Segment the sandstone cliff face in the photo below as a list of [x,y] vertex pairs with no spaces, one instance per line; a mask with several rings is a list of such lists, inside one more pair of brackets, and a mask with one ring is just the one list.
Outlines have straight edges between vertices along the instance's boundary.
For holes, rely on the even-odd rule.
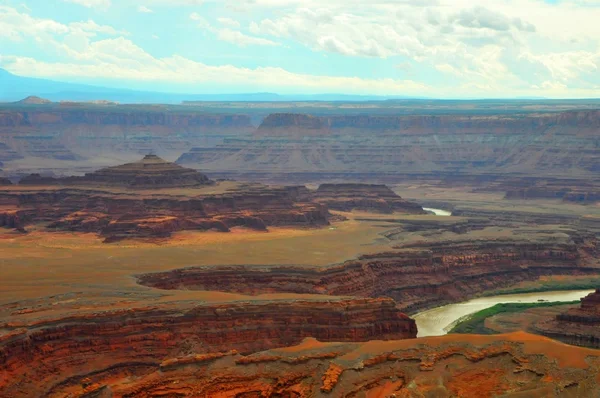
[[388,187],[384,185],[368,184],[347,184],[321,184],[314,195],[316,201],[325,204],[330,209],[344,211],[360,210],[384,213],[402,212],[412,214],[426,214],[420,205],[404,200]]
[[[251,132],[255,129],[252,125],[250,117],[243,115],[214,115],[173,110],[163,107],[109,106],[86,105],[85,107],[47,106],[22,110],[0,110],[0,160],[9,160],[16,157],[31,156],[68,160],[78,160],[82,157],[95,156],[106,153],[163,153],[182,152],[195,145],[211,145],[221,142],[223,137]],[[2,148],[3,144],[7,149],[5,154]]]
[[366,297],[393,297],[404,312],[413,313],[421,309],[458,301],[486,291],[504,287],[523,280],[534,279],[542,275],[557,274],[582,274],[599,272],[599,265],[591,258],[581,258],[589,253],[580,253],[575,244],[535,244],[485,241],[481,242],[425,244],[413,246],[408,250],[362,256],[357,260],[320,270],[291,267],[205,267],[176,270],[169,272],[139,275],[139,282],[144,285],[164,289],[183,289],[212,290],[253,294],[282,292],[319,294]]
[[164,237],[175,231],[186,230],[203,230],[214,229],[225,232],[236,226],[243,226],[264,231],[267,226],[298,226],[303,227],[327,225],[329,215],[327,208],[317,203],[292,200],[285,188],[264,188],[245,191],[190,197],[162,194],[151,195],[115,194],[100,190],[77,188],[62,188],[48,189],[42,187],[38,190],[15,190],[0,192],[0,204],[28,214],[27,222],[48,222],[51,229],[92,232],[98,233],[111,241],[131,237]]
[[[233,350],[249,353],[274,347],[299,343],[303,338],[312,336],[323,341],[365,341],[373,339],[403,339],[416,337],[416,324],[396,309],[391,299],[347,299],[322,301],[294,301],[251,303],[247,302],[216,305],[199,305],[188,309],[144,308],[43,320],[28,324],[12,323],[1,325],[0,350],[0,396],[41,396],[66,386],[73,380],[105,372],[124,372],[146,367],[156,368],[167,359],[198,353],[215,353]],[[163,369],[176,368],[185,364],[171,361],[164,364]]]
[[90,126],[103,125],[134,126],[175,126],[190,127],[194,126],[209,127],[233,127],[246,128],[251,126],[249,117],[244,115],[213,115],[197,113],[173,112],[162,110],[143,111],[132,107],[129,111],[127,106],[106,109],[62,109],[58,110],[6,111],[0,112],[0,127],[20,127],[27,126],[40,127],[52,125],[76,125],[81,124]]
[[561,176],[579,179],[594,177],[599,168],[597,132],[600,127],[600,110],[511,116],[471,116],[459,115],[437,116],[377,116],[355,115],[320,117],[310,117],[306,115],[276,114],[268,116],[252,138],[229,139],[215,148],[198,147],[180,156],[178,163],[195,165],[228,175],[270,176],[274,178],[282,174],[307,179],[343,178],[349,180],[386,179],[390,181],[422,177],[435,178],[450,176],[462,180],[483,175],[508,175],[515,173],[525,176]]
[[540,322],[533,326],[533,330],[536,332],[570,344],[595,348],[600,348],[600,289],[581,299],[581,304],[579,308],[573,308],[562,314],[557,315],[555,319],[551,319]]

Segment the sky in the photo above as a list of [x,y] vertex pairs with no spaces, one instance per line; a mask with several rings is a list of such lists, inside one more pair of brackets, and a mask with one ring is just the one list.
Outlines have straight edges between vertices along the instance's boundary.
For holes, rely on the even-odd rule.
[[18,75],[124,88],[187,93],[224,93],[273,92],[283,94],[306,94],[333,93],[451,98],[505,98],[509,97],[600,98],[600,0],[220,0],[0,0],[0,67]]

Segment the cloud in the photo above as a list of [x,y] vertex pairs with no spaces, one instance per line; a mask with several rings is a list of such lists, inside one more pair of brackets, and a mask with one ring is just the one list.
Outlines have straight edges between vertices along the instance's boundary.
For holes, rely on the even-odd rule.
[[221,17],[222,18],[217,18],[217,21],[221,24],[229,28],[238,29],[242,26],[241,25],[240,22],[235,20],[231,18],[227,18]]
[[142,5],[140,5],[139,7],[138,5],[137,11],[141,13],[153,13],[154,11],[147,7]]
[[[213,81],[227,84],[226,74],[219,78],[218,73],[232,73],[234,83],[277,88],[280,80],[283,88],[336,91],[402,93],[433,96],[495,96],[499,95],[598,96],[591,91],[600,87],[600,2],[593,0],[562,0],[553,4],[540,0],[478,0],[475,6],[472,0],[335,0],[151,0],[138,1],[126,0],[140,10],[154,10],[160,16],[167,7],[191,7],[189,17],[209,41],[215,39],[242,47],[258,46],[281,47],[277,57],[255,60],[264,64],[262,68],[246,69],[231,65],[211,66],[176,55],[156,58],[128,38],[127,32],[89,20],[68,22],[68,15],[60,21],[34,17],[20,7],[0,6],[0,40],[24,42],[19,56],[3,53],[7,69],[47,77],[61,76],[104,77],[118,77],[122,79],[205,82],[200,77],[177,77],[177,73],[207,73]],[[302,49],[307,61],[297,68],[304,73],[293,73],[277,67],[279,60],[292,52],[287,45]],[[317,71],[324,53],[339,66],[339,72],[326,75]],[[111,0],[64,0],[92,7],[107,8]],[[40,47],[53,51],[53,58],[46,58]],[[247,57],[249,53],[240,50],[235,53]],[[361,76],[341,77],[337,73]],[[365,69],[373,72],[370,78]]]
[[96,8],[105,9],[111,6],[111,0],[62,0],[65,2],[82,5],[82,6],[90,8]]
[[178,55],[162,58],[153,57],[128,39],[121,37],[103,40],[93,43],[79,55],[79,62],[43,62],[30,57],[10,56],[0,56],[0,65],[10,71],[22,75],[54,78],[66,76],[84,78],[100,78],[145,81],[157,81],[186,84],[219,84],[225,87],[235,87],[241,85],[250,85],[258,90],[268,89],[287,90],[300,90],[306,92],[365,92],[387,94],[427,93],[430,89],[426,85],[408,80],[382,79],[365,79],[357,77],[345,77],[294,73],[278,67],[243,68],[230,65],[213,66],[191,60]]
[[[190,19],[197,22],[197,26],[210,32],[214,33],[219,40],[231,43],[241,47],[256,45],[257,46],[280,46],[281,44],[272,40],[251,36],[234,29],[226,28],[218,28],[211,25],[206,18],[195,12],[190,14]],[[219,18],[218,21],[223,25],[237,27],[241,26],[238,22],[232,19],[226,18]]]
[[217,35],[220,40],[235,44],[242,47],[253,45],[266,46],[280,46],[281,44],[270,40],[251,36],[245,34],[240,32],[229,29],[217,29]]
[[501,13],[492,11],[483,7],[479,6],[471,9],[462,10],[456,15],[455,20],[458,24],[468,28],[484,28],[499,31],[507,31],[514,27],[519,30],[534,32],[536,28],[532,25],[524,22],[519,18],[511,19]]
[[35,18],[14,8],[0,5],[0,38],[5,38],[12,41],[22,41],[26,39],[31,39],[41,42],[52,42],[60,40],[69,35],[79,35],[89,37],[97,36],[99,34],[107,35],[128,34],[124,31],[119,31],[111,26],[98,24],[92,20],[83,21],[64,24],[50,19],[40,18]]

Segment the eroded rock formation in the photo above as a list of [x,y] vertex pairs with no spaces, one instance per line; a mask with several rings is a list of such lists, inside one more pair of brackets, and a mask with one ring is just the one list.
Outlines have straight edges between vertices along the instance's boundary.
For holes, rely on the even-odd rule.
[[573,308],[562,314],[557,315],[556,318],[539,322],[533,326],[533,330],[538,333],[560,340],[569,344],[596,348],[600,348],[600,289],[581,299],[581,304],[579,308]]
[[187,109],[173,109],[167,106],[143,105],[118,105],[70,104],[43,104],[36,106],[26,104],[0,109],[0,160],[7,160],[27,156],[33,156],[66,160],[77,160],[83,157],[96,156],[107,153],[116,154],[161,153],[182,152],[193,146],[202,145],[210,146],[222,142],[224,137],[231,137],[253,131],[250,117],[245,115],[222,115],[208,114]]
[[166,371],[213,361],[219,358],[219,353],[235,350],[246,354],[278,346],[298,344],[303,338],[314,337],[323,341],[358,341],[416,338],[416,327],[413,320],[400,313],[391,299],[331,299],[304,301],[300,300],[196,305],[180,303],[175,309],[167,305],[99,313],[81,314],[26,322],[12,321],[0,325],[0,396],[42,396],[63,393],[87,377],[94,379],[100,375],[134,374],[159,369]]
[[513,115],[453,115],[435,116],[341,115],[317,117],[299,114],[272,114],[266,118],[253,136],[227,140],[215,148],[198,146],[179,158],[178,163],[190,164],[224,175],[246,175],[254,178],[281,177],[301,180],[340,179],[359,181],[397,181],[411,179],[437,179],[450,177],[465,184],[469,179],[486,180],[489,176],[508,175],[514,173],[524,176],[564,177],[578,179],[594,178],[599,170],[597,132],[600,127],[600,111],[565,112]]
[[360,210],[384,213],[402,212],[412,214],[426,214],[420,205],[403,199],[388,187],[384,185],[368,184],[345,183],[343,184],[321,184],[313,196],[317,202],[325,204],[330,209],[344,211]]
[[171,162],[166,161],[155,155],[149,154],[139,161],[102,169],[81,177],[67,177],[63,178],[43,177],[38,174],[32,174],[22,179],[19,183],[23,185],[88,185],[98,187],[119,187],[131,189],[154,189],[195,187],[214,183],[205,175],[193,169],[185,168]]
[[404,312],[413,313],[421,309],[463,300],[479,293],[508,286],[523,280],[533,280],[542,275],[599,273],[600,267],[592,253],[581,252],[575,244],[497,242],[491,241],[470,242],[444,242],[412,245],[403,250],[362,256],[356,260],[348,261],[340,265],[317,269],[302,267],[245,267],[241,266],[221,267],[194,267],[162,273],[152,273],[139,276],[139,282],[144,285],[164,289],[179,289],[214,290],[250,294],[273,293],[303,293],[368,297],[393,297]]
[[[84,397],[104,394],[115,397],[147,397],[166,396],[189,397],[244,397],[248,396],[313,397],[351,397],[355,396],[396,397],[424,396],[489,398],[506,394],[532,397],[593,396],[599,388],[600,358],[597,351],[576,347],[568,347],[548,339],[523,333],[499,336],[451,336],[420,339],[416,345],[413,341],[372,342],[357,344],[320,342],[314,339],[306,339],[299,345],[287,348],[276,348],[248,355],[225,350],[211,354],[193,350],[188,354],[171,354],[163,360],[137,361],[106,368],[86,375],[83,369],[71,378],[37,391],[47,392],[50,397],[69,396]],[[39,386],[39,381],[31,379],[24,381],[23,387]],[[8,392],[19,391],[10,380],[4,390]]]

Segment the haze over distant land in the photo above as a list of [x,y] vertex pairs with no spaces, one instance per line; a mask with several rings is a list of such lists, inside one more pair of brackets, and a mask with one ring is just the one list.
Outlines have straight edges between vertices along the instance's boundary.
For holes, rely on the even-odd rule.
[[[428,1],[382,0],[372,4],[366,1],[214,0],[59,0],[42,2],[37,0],[3,0],[0,6],[0,67],[16,75],[89,85],[156,93],[180,93],[196,97],[182,99],[239,100],[280,100],[273,93],[281,94],[285,100],[320,99],[317,95],[332,93],[326,99],[355,99],[336,94],[360,95],[359,99],[383,98],[597,98],[600,94],[600,23],[600,2],[589,0],[482,0],[475,3],[464,0],[444,0]],[[152,95],[128,92],[123,101],[144,101]],[[9,98],[14,101],[25,96],[47,94],[42,92],[23,92]],[[79,86],[70,86],[58,91],[81,92]],[[203,97],[198,94],[228,94],[221,97]],[[168,95],[161,102],[175,101]],[[233,93],[256,93],[241,96]],[[7,91],[5,82],[0,93]]]
[[0,68],[0,101],[9,102],[16,102],[30,95],[36,95],[56,102],[61,101],[92,101],[101,99],[126,103],[161,103],[176,104],[185,101],[270,101],[274,102],[289,101],[362,101],[398,99],[416,99],[420,97],[332,94],[310,94],[283,95],[265,92],[248,93],[206,94],[166,93],[160,92],[132,90],[81,84],[18,76]]

